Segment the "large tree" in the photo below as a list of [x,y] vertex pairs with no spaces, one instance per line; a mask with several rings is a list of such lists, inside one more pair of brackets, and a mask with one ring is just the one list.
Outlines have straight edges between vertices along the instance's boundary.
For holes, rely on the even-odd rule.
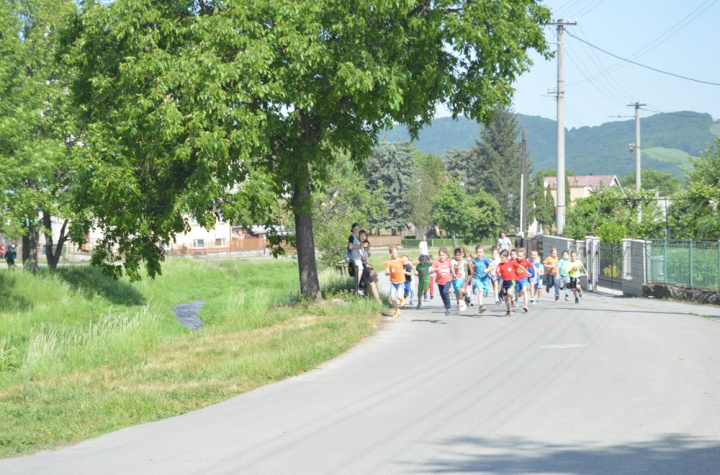
[[[680,179],[667,172],[646,169],[641,171],[641,184],[642,190],[656,191],[662,196],[668,196],[681,190],[682,186]],[[632,170],[627,177],[620,179],[621,186],[627,190],[634,190],[636,185],[636,173]]]
[[501,206],[494,198],[480,189],[471,195],[467,193],[463,184],[459,180],[453,179],[443,185],[439,192],[432,200],[432,216],[436,224],[443,230],[450,234],[453,241],[453,246],[457,248],[457,235],[462,236],[465,243],[479,242],[483,239],[494,235],[500,227],[501,221]]
[[415,226],[418,233],[423,234],[428,227],[433,225],[431,197],[435,196],[445,182],[445,165],[442,157],[434,154],[425,154],[417,153],[415,156],[414,178],[410,188],[409,199],[411,208],[410,215],[410,220]]
[[[146,259],[151,273],[158,271],[162,254],[157,244],[183,229],[183,212],[212,218],[214,210],[234,201],[225,191],[252,180],[270,184],[277,193],[287,194],[295,219],[301,291],[308,296],[319,297],[312,215],[314,184],[323,181],[333,169],[333,150],[347,150],[359,162],[370,155],[380,132],[395,122],[406,124],[413,135],[434,117],[437,102],[446,102],[455,116],[464,115],[483,123],[489,122],[498,104],[509,104],[515,78],[530,66],[529,49],[548,55],[542,28],[549,19],[549,11],[535,0],[333,1],[319,0],[194,1],[118,0],[108,5],[87,3],[68,41],[73,45],[69,53],[82,72],[75,91],[77,100],[85,105],[90,165],[81,178],[85,188],[84,203],[97,217],[97,222],[107,235],[104,253],[116,243],[136,269],[139,259]],[[245,213],[245,219],[262,219]]]
[[544,181],[545,176],[543,172],[538,172],[530,183],[527,200],[529,222],[536,220],[541,227],[542,231],[547,233],[551,228],[555,221],[555,204],[550,191],[550,187],[546,187]]
[[497,199],[501,205],[502,213],[502,228],[507,229],[514,229],[518,227],[520,222],[520,211],[522,160],[522,151],[518,138],[519,132],[517,116],[508,105],[497,109],[492,122],[482,128],[480,141],[476,146],[480,166],[472,173],[473,181],[481,185],[484,190]]
[[[649,238],[660,236],[664,224],[652,192],[642,192],[638,194],[633,191],[624,192],[618,187],[607,187],[592,193],[589,197],[577,199],[569,209],[568,218],[564,231],[564,235],[576,239],[583,239],[587,235],[598,235],[605,241],[615,242],[624,237]],[[638,223],[637,214],[638,207],[642,208],[642,219]]]
[[692,162],[692,167],[687,176],[689,190],[675,195],[669,210],[669,223],[673,237],[682,238],[709,239],[718,239],[720,235],[720,214],[719,210],[720,202],[720,138],[713,145],[697,159]]
[[443,186],[439,193],[432,198],[432,215],[433,219],[440,229],[444,230],[451,236],[453,243],[453,247],[457,248],[457,236],[463,234],[468,228],[468,210],[471,206],[471,200],[461,185],[460,181],[453,179]]
[[390,229],[394,232],[406,228],[410,218],[411,206],[411,194],[413,187],[413,176],[415,167],[414,158],[417,152],[408,142],[398,142],[394,143],[384,143],[377,147],[365,164],[364,180],[367,188],[373,192],[380,191],[385,202],[386,211],[370,222],[373,227]]
[[502,228],[513,229],[519,226],[521,187],[521,148],[518,140],[519,130],[517,116],[509,106],[497,106],[491,123],[481,126],[481,138],[470,150],[452,149],[446,155],[448,176],[461,181],[468,193],[472,194],[480,190],[487,192],[501,204],[502,214]]
[[[56,57],[60,28],[75,10],[74,4],[67,0],[18,0],[0,2],[0,146],[0,215],[3,219],[3,232],[14,240],[23,236],[23,261],[29,261],[29,268],[36,273],[38,268],[38,247],[40,234],[45,233],[47,262],[51,268],[55,268],[68,236],[67,220],[70,216],[68,190],[72,174],[72,151],[75,141],[74,114],[66,91],[70,81],[70,71]],[[59,235],[53,235],[52,224],[53,218],[62,218]]]
[[373,220],[385,210],[385,203],[382,197],[381,190],[367,191],[363,179],[363,174],[357,171],[346,156],[339,160],[333,173],[328,182],[314,192],[313,197],[314,204],[313,217],[315,228],[316,245],[326,264],[330,265],[342,256],[347,246],[351,223],[358,222],[363,227]]

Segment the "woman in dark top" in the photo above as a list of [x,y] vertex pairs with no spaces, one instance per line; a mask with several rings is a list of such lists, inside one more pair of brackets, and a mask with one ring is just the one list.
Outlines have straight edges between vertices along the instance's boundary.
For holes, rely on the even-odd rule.
[[355,279],[355,292],[358,292],[363,272],[363,266],[361,254],[362,244],[358,236],[359,230],[360,228],[358,223],[353,223],[351,229],[351,233],[348,239],[348,244],[347,248],[350,252],[350,259],[354,267]]

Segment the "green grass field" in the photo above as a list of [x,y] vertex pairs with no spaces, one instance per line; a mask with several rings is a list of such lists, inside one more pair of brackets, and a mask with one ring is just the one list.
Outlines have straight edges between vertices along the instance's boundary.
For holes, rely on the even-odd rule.
[[643,149],[643,153],[647,158],[661,162],[675,164],[679,167],[688,167],[690,164],[690,160],[691,156],[685,152],[681,150],[658,147],[653,147],[651,148]]
[[[178,258],[163,265],[163,276],[134,283],[106,279],[98,270],[87,267],[62,268],[54,275],[46,271],[35,277],[21,270],[0,272],[3,297],[0,301],[0,458],[65,445],[125,427],[185,413],[312,368],[340,354],[377,328],[381,307],[367,299],[353,299],[344,290],[350,283],[329,270],[322,274],[322,287],[327,290],[325,301],[315,305],[299,297],[297,263],[293,260],[209,263]],[[199,314],[205,323],[201,330],[189,330],[178,323],[171,307],[195,300],[206,301]],[[336,295],[350,303],[342,306],[328,301]]]

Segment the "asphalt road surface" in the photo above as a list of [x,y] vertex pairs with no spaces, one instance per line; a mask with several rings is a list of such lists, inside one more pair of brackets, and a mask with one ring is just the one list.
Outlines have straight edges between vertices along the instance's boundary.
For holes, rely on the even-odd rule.
[[400,318],[387,318],[380,330],[344,355],[312,371],[183,416],[126,429],[56,451],[0,461],[0,474],[153,474],[366,474],[425,473],[571,474],[720,474],[720,308],[678,303],[588,294],[579,304],[546,300],[505,319],[502,307],[491,304],[488,312],[478,317],[477,306],[446,318],[437,297],[422,310],[406,309]]

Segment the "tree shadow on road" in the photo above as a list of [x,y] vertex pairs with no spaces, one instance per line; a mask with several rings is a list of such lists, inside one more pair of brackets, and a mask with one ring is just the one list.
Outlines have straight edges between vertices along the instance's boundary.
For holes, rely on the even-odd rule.
[[620,445],[602,446],[597,444],[559,445],[519,438],[492,439],[469,437],[450,438],[438,443],[447,448],[447,455],[441,459],[425,461],[419,465],[408,462],[411,472],[437,473],[547,474],[545,473],[594,475],[646,473],[655,475],[668,474],[716,474],[720,472],[720,441],[673,434],[669,434],[657,440]]

